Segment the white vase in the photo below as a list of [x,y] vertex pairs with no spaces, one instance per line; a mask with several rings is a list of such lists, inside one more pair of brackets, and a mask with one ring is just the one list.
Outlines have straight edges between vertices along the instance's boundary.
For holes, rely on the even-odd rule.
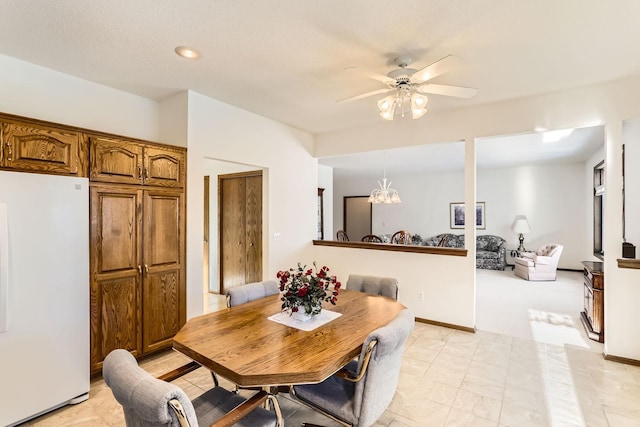
[[315,316],[313,314],[309,314],[304,311],[300,311],[296,312],[292,312],[291,315],[292,318],[298,321],[305,322],[306,322],[310,320]]
[[307,314],[303,307],[299,307],[300,309],[299,311],[293,312],[291,313],[291,317],[296,320],[298,321],[305,322],[309,321],[315,317],[320,313],[321,309],[321,307],[316,310],[312,310],[316,312],[314,313],[308,313]]

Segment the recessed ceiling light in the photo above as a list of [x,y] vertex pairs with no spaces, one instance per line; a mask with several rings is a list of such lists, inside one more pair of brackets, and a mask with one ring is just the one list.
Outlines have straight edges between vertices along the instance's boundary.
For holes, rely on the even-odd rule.
[[175,48],[175,52],[180,56],[189,59],[198,59],[200,55],[196,50],[189,47],[184,46],[180,46]]

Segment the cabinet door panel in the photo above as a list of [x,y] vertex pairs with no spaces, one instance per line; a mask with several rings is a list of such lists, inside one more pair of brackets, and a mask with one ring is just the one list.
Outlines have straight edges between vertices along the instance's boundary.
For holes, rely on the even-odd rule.
[[245,240],[247,245],[246,250],[246,260],[245,277],[246,283],[256,282],[262,280],[262,176],[250,176],[246,178],[246,235]]
[[143,148],[142,146],[124,141],[91,137],[90,140],[90,180],[95,181],[129,184],[142,184],[143,164]]
[[180,289],[181,285],[180,270],[175,268],[155,268],[146,273],[143,282],[143,352],[147,352],[164,347],[172,346],[172,338],[179,330],[184,323],[180,317],[181,307]]
[[3,131],[3,167],[18,170],[48,172],[76,175],[79,169],[78,150],[81,136],[76,132],[22,123],[5,123]]
[[181,232],[180,223],[182,219],[181,211],[182,199],[181,193],[156,191],[145,191],[144,217],[145,229],[145,242],[144,253],[145,263],[152,266],[181,263],[180,254],[180,244]]
[[223,292],[230,287],[245,284],[246,250],[245,241],[246,237],[245,226],[245,178],[226,178],[219,181],[220,201],[220,226],[221,252],[220,257],[221,261],[220,272],[221,291]]
[[134,274],[115,278],[93,281],[91,287],[91,370],[95,372],[100,370],[104,359],[112,349],[121,348],[129,350],[135,356],[140,355],[142,349],[140,325],[140,316],[139,305],[140,297],[139,274]]
[[184,186],[185,168],[185,157],[184,152],[174,151],[174,150],[152,147],[147,147],[145,150],[144,181],[146,185],[150,185],[168,187],[180,187]]
[[139,190],[102,188],[93,186],[91,194],[92,212],[92,235],[95,239],[92,243],[92,248],[95,252],[95,272],[99,274],[127,270],[137,270],[141,262],[139,238],[140,238],[141,226],[139,214],[141,193]]
[[185,230],[185,210],[182,190],[145,190],[144,195],[144,223],[145,227],[143,235],[144,242],[143,291],[143,352],[153,351],[159,348],[172,346],[172,338],[186,321],[186,297],[184,263],[185,255],[183,230]]
[[139,190],[114,186],[93,184],[90,192],[91,228],[90,233],[91,303],[91,372],[98,372],[105,356],[114,348],[127,348],[136,356],[142,353],[140,301],[141,303],[141,224],[140,213],[142,192]]

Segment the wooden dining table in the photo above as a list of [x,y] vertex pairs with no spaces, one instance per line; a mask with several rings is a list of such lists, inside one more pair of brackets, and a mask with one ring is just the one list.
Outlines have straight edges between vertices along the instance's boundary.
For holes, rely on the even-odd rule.
[[405,307],[394,299],[341,289],[336,306],[324,302],[323,309],[340,313],[340,316],[310,331],[303,330],[268,319],[281,311],[280,295],[271,296],[190,319],[173,339],[173,348],[221,376],[240,386],[278,386],[321,382],[359,355],[366,337],[374,330],[389,323]]

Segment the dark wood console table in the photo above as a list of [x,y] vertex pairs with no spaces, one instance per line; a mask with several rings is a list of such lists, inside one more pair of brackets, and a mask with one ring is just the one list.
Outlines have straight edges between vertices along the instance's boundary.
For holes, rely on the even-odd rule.
[[583,272],[584,292],[584,310],[581,314],[581,319],[589,338],[600,342],[604,342],[604,283],[603,262],[596,262],[582,261],[584,268]]

